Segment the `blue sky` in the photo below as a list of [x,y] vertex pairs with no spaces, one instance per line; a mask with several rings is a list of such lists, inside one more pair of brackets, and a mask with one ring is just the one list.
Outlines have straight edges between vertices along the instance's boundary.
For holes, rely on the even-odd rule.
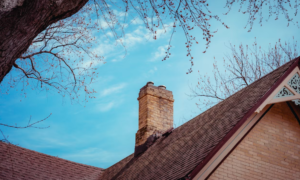
[[[186,75],[187,70],[190,66],[186,53],[184,34],[178,29],[172,41],[171,57],[166,61],[161,61],[164,51],[169,39],[169,33],[163,34],[157,40],[153,40],[143,25],[138,21],[130,25],[126,30],[126,37],[125,41],[127,53],[124,58],[124,48],[114,45],[113,40],[100,40],[96,47],[105,58],[106,64],[99,64],[99,78],[93,86],[97,92],[95,99],[89,101],[85,106],[80,104],[70,102],[69,98],[63,98],[55,92],[33,91],[27,90],[27,97],[20,96],[20,91],[11,90],[8,95],[0,94],[0,123],[25,125],[31,115],[32,121],[42,119],[52,113],[51,117],[39,125],[51,127],[46,129],[23,129],[1,128],[11,142],[25,148],[77,162],[104,168],[106,168],[134,152],[135,134],[138,129],[138,104],[137,100],[139,89],[149,81],[153,81],[157,85],[164,85],[173,92],[174,100],[174,126],[176,127],[202,112],[196,106],[197,99],[192,99],[186,95],[190,93],[189,87],[197,84],[198,72],[211,74],[214,56],[219,63],[229,50],[226,46],[230,43],[237,45],[241,43],[251,45],[256,37],[258,44],[267,51],[269,43],[274,44],[279,39],[292,42],[292,36],[299,42],[300,38],[299,28],[292,24],[288,28],[286,20],[282,16],[276,21],[272,18],[261,27],[256,23],[251,32],[247,32],[248,29],[244,29],[248,16],[237,12],[236,6],[227,16],[221,14],[227,11],[223,8],[224,4],[210,4],[211,9],[215,12],[219,12],[221,18],[231,29],[226,29],[218,22],[212,22],[212,30],[219,29],[212,39],[212,43],[206,53],[202,53],[205,49],[204,43],[194,46],[192,51],[194,59],[193,73]],[[194,30],[194,35],[201,39],[202,32]],[[294,20],[299,20],[299,14]]]

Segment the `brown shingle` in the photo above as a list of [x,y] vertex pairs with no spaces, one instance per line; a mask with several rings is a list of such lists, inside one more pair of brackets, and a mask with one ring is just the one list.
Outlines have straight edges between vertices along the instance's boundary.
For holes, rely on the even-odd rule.
[[99,179],[100,175],[103,173],[103,169],[95,167],[77,163],[59,158],[51,156],[6,143],[0,141],[0,180],[12,180],[16,179],[21,180],[81,180],[94,180]]
[[172,180],[184,177],[193,171],[209,154],[233,128],[262,98],[283,75],[295,61],[299,61],[299,59],[295,59],[265,76],[221,102],[176,129],[167,137],[161,137],[145,152],[137,158],[133,158],[132,155],[128,157],[111,167],[103,173],[101,180],[111,179],[126,180],[137,180],[141,179],[146,180],[161,179],[159,180],[168,179]]
[[117,163],[113,165],[107,169],[105,169],[105,171],[106,173],[102,175],[100,179],[111,179],[123,169],[125,165],[127,165],[130,160],[132,160],[134,156],[133,154],[132,154],[128,156]]

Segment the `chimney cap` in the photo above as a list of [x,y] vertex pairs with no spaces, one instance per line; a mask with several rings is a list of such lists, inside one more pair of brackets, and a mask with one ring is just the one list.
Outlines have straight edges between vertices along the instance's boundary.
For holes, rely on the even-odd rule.
[[164,85],[160,85],[157,87],[164,89],[166,89],[166,86]]
[[146,85],[154,85],[154,82],[150,81],[148,81]]

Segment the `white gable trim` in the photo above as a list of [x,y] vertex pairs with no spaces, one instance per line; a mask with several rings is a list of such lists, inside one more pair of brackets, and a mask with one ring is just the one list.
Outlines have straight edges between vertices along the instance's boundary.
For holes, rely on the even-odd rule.
[[[271,104],[288,101],[300,99],[300,94],[298,93],[292,88],[288,85],[288,83],[295,74],[298,74],[300,77],[300,71],[298,66],[294,68],[294,69],[284,80],[269,96],[258,108],[255,112],[258,113],[263,109],[266,105]],[[291,96],[290,96],[278,98],[274,98],[277,94],[284,86],[286,88],[295,95]]]
[[210,174],[234,148],[239,142],[251,129],[256,123],[264,114],[268,109],[269,109],[270,105],[266,105],[263,109],[263,110],[258,113],[253,113],[246,121],[231,137],[222,147],[210,160],[201,170],[193,179],[194,180],[205,180]]

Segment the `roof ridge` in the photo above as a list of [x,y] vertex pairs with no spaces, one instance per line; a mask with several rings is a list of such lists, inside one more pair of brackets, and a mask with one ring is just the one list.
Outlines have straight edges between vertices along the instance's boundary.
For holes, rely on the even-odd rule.
[[[235,92],[234,93],[223,100],[217,103],[211,107],[197,115],[181,125],[176,128],[174,128],[174,130],[180,127],[189,121],[193,120],[194,119],[200,115],[210,110],[221,103],[227,100],[238,93],[239,93],[244,90],[248,87],[253,86],[253,84],[258,82],[260,81],[268,75],[272,73],[277,69],[289,63],[291,63],[290,65],[291,67],[293,63],[291,62],[296,61],[299,59],[300,59],[300,55],[299,57],[295,58],[294,59],[287,62],[268,73],[266,74],[254,81],[250,84]],[[274,84],[276,83],[275,81]]]

